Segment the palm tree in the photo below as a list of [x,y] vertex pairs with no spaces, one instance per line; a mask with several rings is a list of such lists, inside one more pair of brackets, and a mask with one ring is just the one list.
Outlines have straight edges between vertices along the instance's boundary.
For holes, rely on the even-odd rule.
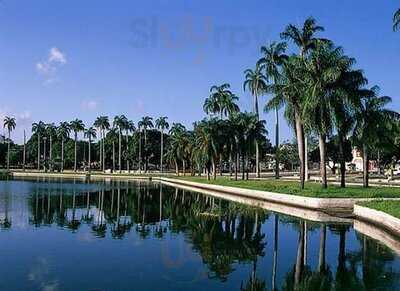
[[110,125],[109,120],[107,116],[100,116],[95,120],[94,125],[99,131],[100,129],[101,135],[100,152],[100,156],[103,173],[105,170],[105,144],[106,132],[104,132],[110,128]]
[[333,46],[332,44],[318,44],[316,48],[311,53],[306,62],[306,68],[303,77],[306,84],[306,96],[304,100],[304,110],[307,121],[311,128],[317,133],[319,138],[320,158],[320,168],[323,188],[327,188],[326,157],[326,138],[332,132],[334,125],[334,120],[335,106],[343,97],[341,85],[341,79],[343,72],[349,71],[355,62],[355,60],[344,55],[342,48]]
[[305,151],[304,132],[303,109],[304,83],[302,79],[302,76],[304,68],[304,62],[299,56],[290,56],[286,62],[282,66],[282,77],[279,83],[269,86],[269,91],[275,95],[267,102],[265,109],[267,111],[278,107],[286,106],[285,113],[285,117],[289,123],[293,127],[296,134],[300,164],[300,185],[301,189],[304,189],[305,181]]
[[41,136],[44,132],[45,128],[45,124],[41,121],[37,122],[39,123],[33,123],[32,126],[32,132],[36,134],[37,136],[37,169],[39,172],[40,168],[40,140]]
[[144,150],[145,156],[145,165],[144,163],[145,168],[145,172],[147,172],[148,161],[147,152],[147,129],[155,127],[154,126],[152,120],[153,120],[152,117],[146,116],[145,116],[138,122],[138,126],[143,129],[144,135],[144,144],[145,152]]
[[230,85],[226,83],[219,86],[212,86],[210,89],[210,94],[208,98],[206,98],[203,106],[203,110],[208,114],[219,114],[221,120],[223,116],[227,116],[234,112],[238,112],[240,107],[235,103],[238,99],[238,97],[232,93],[229,89],[230,89]]
[[[265,71],[266,81],[270,81],[274,83],[278,83],[280,78],[280,68],[287,59],[287,55],[284,54],[287,48],[287,44],[283,42],[278,43],[274,42],[267,46],[261,46],[261,52],[264,56],[257,62]],[[275,107],[275,145],[276,149],[275,160],[275,178],[278,179],[279,177],[279,118],[278,107]]]
[[198,160],[201,160],[203,164],[206,168],[207,174],[207,179],[210,180],[210,164],[212,167],[212,169],[214,180],[216,179],[216,167],[215,165],[218,154],[217,145],[217,120],[213,119],[208,120],[204,120],[198,123],[196,123],[194,128],[195,134],[195,145],[196,143],[195,151],[198,157]]
[[[248,69],[244,72],[245,76],[245,81],[243,85],[244,91],[246,91],[246,87],[250,91],[254,98],[253,111],[259,119],[258,100],[258,96],[266,91],[267,82],[267,78],[263,75],[261,71],[261,66],[257,65],[254,71],[250,69]],[[256,176],[260,178],[259,155],[259,145],[257,140],[255,141],[256,151]]]
[[59,139],[61,139],[61,171],[65,170],[64,169],[64,146],[65,140],[69,138],[70,134],[70,129],[71,131],[70,124],[67,122],[61,122],[58,128],[57,129],[57,134]]
[[50,144],[49,152],[50,170],[52,169],[52,165],[53,161],[52,162],[53,157],[52,153],[53,143],[53,139],[56,135],[56,126],[53,124],[55,123],[51,123],[46,125],[46,134],[49,138]]
[[169,130],[169,124],[167,120],[168,118],[164,116],[163,117],[159,117],[155,122],[155,124],[156,128],[160,130],[160,141],[161,145],[160,152],[160,170],[162,174],[163,172],[163,164],[164,146],[163,140],[164,130]]
[[[315,37],[316,33],[325,31],[322,26],[318,26],[315,19],[309,16],[305,21],[302,27],[296,27],[295,25],[289,24],[281,34],[281,38],[285,40],[289,40],[296,44],[300,50],[299,54],[301,59],[304,61],[308,53],[315,49],[318,43],[331,43],[327,39]],[[305,149],[306,149],[307,138],[304,133],[304,127],[299,134],[304,136],[297,142],[304,142],[304,145],[299,145],[299,149],[304,148],[304,154],[302,158],[300,158],[300,164],[302,160],[304,160],[304,165],[300,168],[304,167],[304,179],[308,179],[308,153]],[[301,96],[302,99],[305,96]],[[300,183],[304,185],[304,182]],[[299,126],[299,124],[296,125]]]
[[9,170],[10,162],[10,150],[11,136],[11,132],[15,129],[16,125],[16,121],[14,117],[11,117],[7,116],[4,118],[4,122],[3,126],[7,129],[8,135],[7,148],[8,146],[7,153],[7,170]]
[[362,97],[359,105],[356,110],[355,117],[356,123],[354,129],[354,136],[355,140],[362,149],[363,157],[363,187],[369,187],[369,152],[371,148],[378,143],[380,137],[377,132],[385,131],[393,122],[400,119],[400,114],[384,107],[391,102],[391,98],[387,96],[379,97],[379,87],[375,86],[368,90],[363,90],[359,93]]
[[91,167],[91,147],[92,139],[97,137],[96,132],[96,131],[94,127],[90,127],[86,129],[84,133],[85,138],[88,138],[88,167],[90,173]]
[[393,30],[396,31],[400,28],[400,9],[398,9],[395,13],[393,17]]
[[76,119],[70,122],[70,126],[72,130],[74,133],[74,170],[76,173],[77,169],[77,143],[78,133],[84,130],[84,128],[85,128],[83,123],[82,120]]
[[121,116],[115,116],[113,123],[114,128],[117,128],[118,130],[118,165],[119,173],[123,172],[122,171],[122,163],[121,156],[122,146],[121,142],[122,138],[122,132],[125,128],[128,121],[126,117],[123,115],[119,115]]

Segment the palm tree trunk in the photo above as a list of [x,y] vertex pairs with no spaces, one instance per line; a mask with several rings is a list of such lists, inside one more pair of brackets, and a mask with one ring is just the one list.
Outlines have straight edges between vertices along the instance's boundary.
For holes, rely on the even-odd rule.
[[25,171],[26,159],[26,138],[25,129],[24,131],[24,139],[23,154],[23,171]]
[[368,152],[368,148],[366,144],[363,144],[363,187],[369,187],[369,161]]
[[213,175],[213,179],[216,180],[216,166],[215,159],[213,156],[212,161],[212,167]]
[[326,258],[325,260],[326,248],[326,225],[322,225],[321,228],[320,239],[319,254],[318,271],[321,273],[325,271],[325,266]]
[[8,141],[7,145],[8,143],[7,148],[8,148],[7,151],[7,170],[9,170],[10,164],[10,140],[11,142],[10,135],[10,131],[8,131]]
[[145,150],[144,163],[144,171],[146,174],[148,169],[147,152],[147,131],[148,130],[144,129],[144,146]]
[[258,140],[255,140],[255,146],[256,162],[256,177],[259,178],[260,178],[260,173],[259,156],[259,145]]
[[114,174],[115,170],[115,143],[113,140],[112,145],[112,171]]
[[243,151],[242,156],[242,170],[241,168],[242,172],[242,180],[245,180],[245,155]]
[[102,133],[100,130],[100,135],[99,148],[99,152],[100,168],[100,172],[102,169],[102,142],[103,136],[102,138]]
[[88,152],[88,167],[90,173],[91,170],[91,140],[89,137]]
[[38,138],[37,149],[37,161],[38,165],[37,166],[37,170],[40,171],[40,134],[38,134]]
[[280,171],[279,166],[279,117],[278,110],[279,109],[275,108],[275,145],[276,149],[275,158],[275,179],[279,179],[280,174],[279,171]]
[[61,144],[61,172],[65,171],[64,170],[64,137],[62,137]]
[[51,163],[52,160],[52,149],[53,143],[52,136],[50,136],[50,142],[49,155],[49,159]]
[[295,289],[296,291],[298,287],[301,280],[302,272],[303,274],[304,260],[304,222],[301,222],[300,224],[299,237],[297,254],[295,267],[294,284]]
[[129,156],[129,133],[127,130],[126,135],[126,165],[127,171],[129,174],[130,169]]
[[103,162],[102,164],[103,168],[103,172],[105,172],[105,138],[106,138],[105,134],[105,130],[103,130],[103,135],[102,150],[102,156]]
[[186,176],[186,166],[184,158],[182,161],[182,168],[183,176]]
[[118,159],[119,169],[119,173],[123,172],[122,171],[121,158],[121,129],[119,129],[119,141],[118,141],[119,143],[118,148],[119,146],[118,151]]
[[272,289],[270,290],[274,291],[277,290],[275,286],[276,286],[277,267],[278,259],[278,245],[279,241],[278,237],[279,233],[279,218],[278,214],[275,214],[274,229],[274,242],[273,261],[272,280]]
[[163,172],[163,130],[161,130],[161,142],[160,157],[160,170],[162,174]]
[[141,172],[141,132],[139,128],[139,147],[138,156],[139,154],[138,161],[138,165],[139,175]]
[[305,156],[305,181],[309,181],[310,176],[309,172],[308,157],[308,137],[306,133],[304,136],[304,140]]
[[320,134],[319,136],[319,140],[320,160],[320,173],[322,181],[322,186],[323,188],[327,188],[327,181],[326,162],[326,138],[324,134]]
[[347,187],[346,186],[346,180],[345,182],[346,176],[345,178],[346,170],[345,160],[344,151],[344,138],[342,134],[340,133],[338,133],[339,143],[339,149],[340,167],[341,179],[340,186],[343,188]]
[[304,190],[305,182],[305,148],[304,135],[304,131],[299,112],[295,109],[295,122],[296,132],[298,147],[298,151],[300,163],[300,188]]
[[77,134],[75,131],[75,137],[74,152],[74,172],[78,171],[77,170]]
[[239,151],[237,151],[235,159],[235,180],[238,180],[238,176],[239,164],[239,160],[240,156],[239,155]]
[[179,169],[178,164],[176,159],[174,159],[175,163],[176,175],[179,176]]

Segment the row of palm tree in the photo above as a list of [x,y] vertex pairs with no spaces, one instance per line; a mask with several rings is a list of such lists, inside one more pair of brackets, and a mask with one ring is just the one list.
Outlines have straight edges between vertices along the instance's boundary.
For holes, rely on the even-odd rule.
[[[148,116],[143,117],[138,123],[138,130],[136,131],[135,124],[124,115],[114,116],[114,118],[111,124],[108,116],[99,116],[92,126],[86,128],[82,120],[76,119],[70,122],[60,122],[58,127],[53,124],[46,124],[42,121],[32,124],[32,133],[36,135],[37,139],[37,160],[38,170],[40,170],[41,150],[40,145],[43,138],[45,146],[48,138],[50,141],[50,155],[49,160],[52,160],[53,139],[56,138],[61,142],[61,171],[64,171],[64,144],[70,137],[73,132],[74,146],[74,164],[73,168],[76,172],[78,167],[77,158],[77,151],[78,135],[82,132],[84,137],[88,142],[88,169],[90,172],[91,166],[91,145],[94,139],[99,135],[99,151],[100,169],[106,170],[105,160],[106,156],[105,146],[106,144],[106,138],[110,139],[112,143],[113,153],[113,169],[115,172],[115,143],[118,143],[118,171],[122,173],[122,160],[123,156],[122,143],[125,134],[126,148],[126,153],[128,152],[130,143],[129,138],[131,133],[135,132],[139,133],[139,163],[138,167],[140,172],[142,169],[142,162],[144,159],[144,171],[147,171],[148,165],[148,154],[142,160],[142,155],[147,147],[148,141],[148,130],[154,128],[153,118]],[[169,129],[168,117],[163,116],[155,120],[155,127],[160,131],[161,143],[161,154],[160,165],[161,171],[163,171],[164,155],[164,132]],[[130,172],[130,167],[128,154],[126,154],[126,170]],[[9,120],[4,126],[10,125],[10,132],[16,127],[11,125]],[[144,139],[144,149],[142,149],[142,132]],[[43,159],[46,160],[46,150],[44,148]]]

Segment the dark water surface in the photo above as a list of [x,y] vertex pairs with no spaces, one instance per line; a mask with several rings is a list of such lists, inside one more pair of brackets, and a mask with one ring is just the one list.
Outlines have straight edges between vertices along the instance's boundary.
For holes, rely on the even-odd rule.
[[355,231],[352,224],[323,224],[307,221],[196,193],[176,189],[168,186],[146,182],[102,181],[87,184],[71,180],[39,180],[0,181],[0,290],[42,290],[46,291],[69,290],[281,290],[400,290],[400,257],[384,245]]

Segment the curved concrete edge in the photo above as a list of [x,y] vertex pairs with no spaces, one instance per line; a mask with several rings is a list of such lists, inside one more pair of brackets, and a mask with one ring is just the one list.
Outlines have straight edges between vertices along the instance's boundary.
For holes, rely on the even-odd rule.
[[393,216],[384,212],[370,208],[362,206],[356,204],[354,207],[354,214],[356,218],[365,221],[378,226],[385,229],[394,234],[400,237],[400,219]]
[[[237,195],[261,200],[279,204],[284,204],[290,206],[298,207],[331,213],[337,213],[351,215],[353,214],[354,205],[358,202],[376,200],[373,198],[321,198],[307,197],[295,195],[276,193],[272,192],[248,189],[210,184],[208,184],[176,179],[166,178],[160,177],[159,180],[177,185],[191,186],[199,190],[209,190],[227,194]],[[400,200],[400,198],[393,198],[393,200]]]
[[400,255],[400,244],[399,235],[382,228],[380,224],[379,225],[364,221],[355,219],[353,225],[355,230],[385,245],[392,250],[397,254]]
[[196,192],[229,201],[251,206],[252,207],[258,207],[264,210],[270,211],[310,221],[322,223],[326,223],[351,224],[354,220],[347,218],[337,217],[321,211],[307,209],[302,207],[295,207],[287,205],[275,203],[253,198],[231,194],[226,193],[222,193],[218,191],[206,190],[202,190],[199,192],[198,188],[192,186],[180,185],[173,183],[165,181],[161,181],[161,184],[189,191]]

